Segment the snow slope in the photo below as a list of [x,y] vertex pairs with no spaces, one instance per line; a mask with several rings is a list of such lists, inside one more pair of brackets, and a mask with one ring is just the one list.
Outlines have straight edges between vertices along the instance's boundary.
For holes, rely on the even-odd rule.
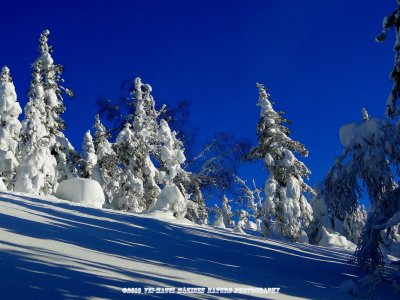
[[[234,234],[231,230],[197,226],[185,221],[162,221],[140,215],[85,207],[78,204],[56,199],[0,192],[0,281],[1,299],[98,299],[167,298],[239,299],[275,298],[280,299],[308,298],[317,299],[351,299],[348,295],[339,293],[336,288],[345,280],[357,277],[356,269],[347,263],[349,252],[310,245],[285,243],[253,236]],[[123,294],[120,289],[130,287],[280,287],[280,294],[263,294],[189,295]]]

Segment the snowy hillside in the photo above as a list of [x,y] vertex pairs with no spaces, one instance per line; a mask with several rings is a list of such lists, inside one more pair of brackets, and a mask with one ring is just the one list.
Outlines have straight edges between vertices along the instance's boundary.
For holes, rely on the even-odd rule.
[[[122,288],[149,287],[233,287],[280,287],[280,294],[269,294],[183,295],[187,297],[210,299],[234,298],[239,299],[273,298],[282,299],[307,298],[318,299],[347,299],[352,297],[337,291],[341,282],[356,277],[356,269],[347,263],[348,252],[309,245],[285,243],[253,236],[233,234],[230,229],[219,229],[198,226],[184,221],[162,221],[129,213],[89,208],[53,198],[43,198],[21,194],[0,193],[0,271],[1,299],[17,299],[23,297],[34,299],[87,298],[108,299],[131,298],[135,295],[122,294]],[[167,296],[173,298],[184,297],[176,294]],[[158,298],[163,295],[147,295]]]

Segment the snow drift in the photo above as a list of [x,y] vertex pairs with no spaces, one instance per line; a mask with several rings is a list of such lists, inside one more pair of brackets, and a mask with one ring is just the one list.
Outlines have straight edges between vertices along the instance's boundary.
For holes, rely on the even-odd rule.
[[62,181],[58,186],[56,194],[58,198],[69,200],[73,202],[84,204],[91,207],[97,208],[101,208],[105,201],[105,197],[102,189],[100,185],[97,181],[89,179],[81,178],[74,178]]

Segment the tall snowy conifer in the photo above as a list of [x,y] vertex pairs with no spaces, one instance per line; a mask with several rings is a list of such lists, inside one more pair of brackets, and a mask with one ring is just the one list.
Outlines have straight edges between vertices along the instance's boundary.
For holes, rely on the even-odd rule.
[[45,120],[46,108],[44,100],[45,96],[42,79],[40,73],[41,61],[35,63],[32,75],[32,79],[28,95],[29,100],[25,107],[25,118],[22,123],[22,126],[18,148],[20,163],[17,170],[15,187],[15,191],[37,194],[49,194],[53,192],[56,185],[56,159],[51,155],[49,133],[45,125]]
[[151,159],[151,154],[156,151],[157,143],[157,132],[158,128],[157,121],[157,112],[155,109],[155,103],[151,93],[153,88],[148,84],[143,84],[138,76],[135,80],[135,89],[134,93],[135,99],[135,114],[132,127],[137,150],[138,150],[134,164],[138,168],[136,173],[143,181],[145,208],[146,209],[150,208],[155,202],[159,195],[160,189],[157,184],[158,172]]
[[59,64],[55,64],[51,55],[52,51],[52,47],[48,45],[49,30],[45,30],[40,36],[39,41],[39,49],[40,55],[35,62],[40,62],[39,68],[43,83],[45,110],[45,119],[44,124],[48,132],[51,152],[55,157],[57,161],[57,178],[58,182],[76,176],[77,171],[74,164],[78,156],[73,147],[63,133],[66,127],[65,123],[61,116],[65,109],[63,98],[64,93],[73,98],[73,92],[59,84],[65,81],[61,77],[64,68]]
[[14,185],[13,181],[18,163],[16,156],[17,156],[17,147],[21,125],[18,118],[22,111],[17,99],[14,85],[8,68],[4,66],[0,75],[0,178],[8,189],[12,190]]
[[265,185],[264,221],[263,222],[264,228],[263,232],[265,236],[271,232],[273,223],[276,230],[282,235],[292,240],[296,241],[300,236],[304,236],[304,231],[307,227],[312,219],[312,209],[310,205],[303,194],[304,192],[313,193],[313,189],[303,182],[303,178],[308,178],[310,171],[305,165],[296,158],[293,151],[305,157],[309,154],[305,147],[300,143],[289,138],[290,130],[282,124],[288,123],[281,113],[274,110],[269,99],[269,95],[262,84],[256,84],[259,91],[259,100],[257,105],[261,108],[260,119],[257,126],[258,141],[258,145],[247,155],[247,159],[263,159],[269,175]]

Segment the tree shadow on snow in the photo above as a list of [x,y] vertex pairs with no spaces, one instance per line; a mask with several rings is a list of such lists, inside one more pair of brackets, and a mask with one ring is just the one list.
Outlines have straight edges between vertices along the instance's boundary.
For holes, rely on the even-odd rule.
[[[6,234],[20,235],[21,239],[6,241],[0,231],[0,280],[5,289],[2,293],[2,299],[17,299],[27,295],[31,298],[51,299],[60,298],[84,298],[97,297],[105,299],[115,299],[139,296],[122,293],[120,288],[154,286],[164,287],[207,286],[215,287],[213,279],[225,280],[227,287],[240,285],[258,287],[280,287],[283,294],[304,298],[323,299],[337,298],[336,289],[341,282],[355,275],[356,269],[347,262],[349,256],[346,252],[319,247],[268,240],[249,235],[239,236],[227,230],[208,228],[194,225],[190,226],[164,222],[131,214],[91,208],[20,195],[11,197],[0,192],[0,229]],[[174,295],[167,298],[191,297],[209,299],[215,298],[256,299],[262,295],[240,295],[236,294],[220,295]],[[184,272],[210,277],[208,283],[189,283]],[[6,212],[15,208],[25,211],[26,217],[17,217]],[[30,245],[29,239],[40,239],[39,247]],[[148,294],[149,297],[163,298],[167,295]],[[68,247],[67,253],[56,247]]]

